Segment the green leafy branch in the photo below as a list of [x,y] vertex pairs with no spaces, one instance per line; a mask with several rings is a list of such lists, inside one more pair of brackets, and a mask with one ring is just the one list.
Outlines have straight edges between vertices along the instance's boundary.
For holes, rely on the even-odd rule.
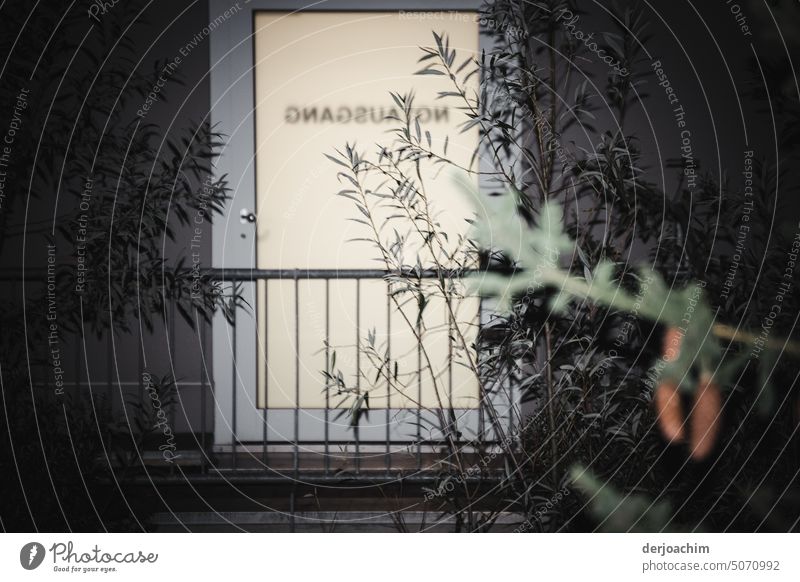
[[[678,331],[681,337],[680,348],[668,355],[669,346],[665,346],[664,356],[652,367],[651,376],[655,382],[670,378],[681,390],[692,392],[703,374],[711,374],[719,385],[728,385],[745,364],[754,351],[740,350],[734,357],[724,361],[725,350],[722,340],[763,348],[766,358],[775,358],[782,352],[800,356],[800,346],[786,339],[763,338],[718,322],[704,295],[704,283],[699,281],[683,289],[677,290],[669,287],[660,274],[651,269],[643,268],[638,272],[639,290],[634,294],[623,288],[615,278],[616,265],[610,261],[601,261],[593,271],[586,270],[584,277],[579,277],[560,267],[560,258],[574,249],[574,241],[565,233],[562,208],[557,202],[544,202],[539,212],[537,223],[532,226],[519,214],[514,196],[495,197],[489,203],[480,197],[468,181],[458,178],[462,188],[474,198],[479,217],[474,226],[473,239],[479,247],[500,253],[516,267],[509,273],[485,272],[471,276],[472,287],[483,295],[497,298],[499,312],[509,312],[515,298],[546,288],[555,289],[548,305],[552,313],[564,313],[572,301],[585,300],[662,324]],[[765,378],[762,394],[770,392]]]

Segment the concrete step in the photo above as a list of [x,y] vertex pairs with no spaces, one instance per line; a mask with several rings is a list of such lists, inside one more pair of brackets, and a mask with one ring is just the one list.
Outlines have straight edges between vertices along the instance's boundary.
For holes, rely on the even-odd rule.
[[[471,531],[470,527],[458,521],[454,516],[426,511],[399,511],[395,512],[367,511],[321,511],[315,512],[304,511],[295,513],[285,512],[196,512],[158,513],[152,516],[148,523],[153,532],[233,532],[237,531],[285,533],[342,533],[443,532]],[[511,532],[524,521],[520,514],[502,513],[497,515],[489,532]],[[475,512],[476,520],[481,518],[480,512]],[[473,529],[481,532],[480,526],[476,524]]]

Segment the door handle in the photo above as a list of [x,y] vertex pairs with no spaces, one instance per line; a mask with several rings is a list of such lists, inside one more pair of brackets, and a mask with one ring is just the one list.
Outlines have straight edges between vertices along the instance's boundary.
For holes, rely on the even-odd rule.
[[242,208],[240,212],[240,221],[242,224],[247,223],[251,223],[251,224],[256,222],[256,216],[253,212],[246,208]]

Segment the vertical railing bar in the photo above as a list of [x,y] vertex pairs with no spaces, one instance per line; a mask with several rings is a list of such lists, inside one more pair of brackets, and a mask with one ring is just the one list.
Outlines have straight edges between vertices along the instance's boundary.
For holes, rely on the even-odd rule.
[[263,353],[264,385],[264,407],[262,411],[263,432],[262,437],[262,463],[266,472],[269,468],[268,449],[268,388],[269,381],[268,352],[269,347],[268,342],[269,330],[268,307],[268,294],[269,278],[263,281],[264,287],[264,300],[263,304],[264,314],[264,338],[259,338],[263,343],[264,349]]
[[138,373],[137,383],[139,395],[139,404],[142,408],[140,410],[144,411],[145,398],[144,397],[144,381],[143,377],[144,371],[144,358],[143,351],[144,349],[142,329],[140,324],[137,336],[138,337],[137,354],[137,375]]
[[417,374],[418,393],[417,398],[418,403],[416,417],[417,415],[416,454],[417,471],[421,471],[421,443],[422,435],[421,431],[422,413],[422,340],[423,342],[421,327],[421,312],[417,316],[416,329],[419,340],[417,344],[417,363],[418,367]]
[[207,446],[206,436],[207,426],[206,416],[207,412],[206,392],[207,386],[207,379],[205,373],[204,360],[207,354],[206,345],[206,322],[202,321],[199,326],[201,356],[199,360],[200,370],[200,443],[201,452],[200,450],[201,471],[203,474],[207,473],[207,456],[206,452]]
[[75,367],[76,374],[75,378],[74,397],[76,401],[82,397],[81,392],[81,358],[84,342],[84,338],[82,332],[77,343]]
[[[484,416],[486,403],[485,403],[483,398],[485,391],[481,390],[479,394],[478,420],[479,424],[478,431],[480,442],[485,441],[486,440],[485,427],[485,420]],[[483,297],[479,298],[478,313],[478,336],[479,338],[483,327]],[[479,387],[483,386],[482,378],[478,377]]]
[[139,389],[139,399],[140,405],[144,405],[144,390],[143,375],[144,371],[143,352],[144,347],[142,330],[140,325],[138,332],[137,361],[137,369],[138,377],[137,381]]
[[268,423],[267,410],[265,407],[262,411],[262,464],[265,472],[269,472],[268,459],[267,445],[268,433]]
[[237,367],[238,363],[237,318],[237,307],[234,302],[232,309],[231,316],[232,340],[232,407],[231,424],[232,428],[231,443],[231,465],[234,471],[237,467],[237,456],[236,452],[237,438],[237,392],[238,372]]
[[[106,390],[107,394],[107,405],[109,408],[109,412],[113,417],[113,389],[112,385],[113,363],[113,340],[112,342],[113,327],[110,327],[107,332],[106,350],[107,360]],[[111,439],[112,437],[110,423],[107,432],[107,446],[111,448]],[[124,402],[120,404],[124,407]]]
[[387,347],[386,351],[387,381],[387,396],[385,418],[386,446],[386,456],[385,460],[387,477],[391,470],[390,435],[391,413],[391,377],[392,373],[391,352],[391,282],[387,281],[387,294],[386,298],[387,310]]
[[299,417],[300,395],[300,338],[299,305],[299,280],[295,272],[294,283],[294,297],[295,303],[294,307],[295,335],[295,396],[294,421],[293,465],[295,480],[297,479],[299,468]]
[[[360,396],[361,379],[360,356],[360,340],[361,322],[360,318],[361,306],[361,300],[360,296],[361,290],[360,279],[356,279],[356,393]],[[359,430],[360,424],[360,409],[356,411],[357,416],[354,427],[355,439],[355,470],[358,475],[360,469],[360,434]]]
[[[326,278],[325,281],[325,354],[326,368],[332,376],[334,373],[333,369],[329,369],[330,363],[330,279]],[[330,459],[329,442],[330,438],[329,431],[330,399],[330,385],[325,389],[324,433],[324,465],[325,475],[329,474],[330,468]]]
[[[180,396],[177,378],[175,372],[175,363],[179,361],[175,349],[176,344],[175,339],[175,328],[176,306],[176,301],[171,301],[170,305],[169,328],[168,332],[169,352],[172,359],[170,366],[173,371],[173,387],[175,392],[173,404],[169,407],[168,414],[170,425],[173,431],[176,429],[175,419],[176,421],[176,403],[180,402]],[[170,467],[170,473],[175,473],[175,467],[173,462]]]
[[516,442],[514,424],[515,403],[516,399],[515,394],[515,382],[512,374],[510,372],[507,376],[508,390],[508,439],[509,437],[508,445],[511,450],[516,450]]
[[[173,371],[173,379],[175,382],[176,398],[177,396],[177,379],[174,370],[174,362],[178,362],[179,360],[175,351],[176,344],[175,339],[176,334],[175,329],[176,307],[176,301],[171,301],[170,305],[169,328],[168,332],[169,350],[173,360],[170,364]],[[173,427],[174,426],[175,412],[174,407],[171,407],[169,412],[170,414],[170,421]]]
[[449,429],[456,435],[458,434],[455,417],[453,401],[453,366],[454,346],[453,335],[455,332],[455,321],[451,314],[449,309],[446,314],[448,322],[448,404],[449,408],[448,415],[448,421],[454,425]]

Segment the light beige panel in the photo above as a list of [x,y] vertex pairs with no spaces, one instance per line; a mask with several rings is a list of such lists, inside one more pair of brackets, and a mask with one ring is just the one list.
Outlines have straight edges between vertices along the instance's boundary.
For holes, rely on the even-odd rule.
[[[294,407],[296,400],[296,327],[294,319],[295,315],[295,284],[292,280],[269,281],[266,299],[266,335],[262,332],[261,337],[266,337],[267,389],[267,404],[269,408],[289,408]],[[263,309],[260,313],[262,320],[265,313]]]
[[[334,373],[340,370],[347,385],[370,393],[370,408],[417,408],[420,402],[426,408],[450,407],[473,408],[478,405],[476,380],[470,364],[474,357],[473,345],[477,332],[478,299],[474,298],[454,300],[452,304],[459,331],[454,328],[443,298],[431,297],[417,328],[418,306],[416,299],[410,295],[397,296],[399,308],[391,301],[387,305],[388,287],[383,280],[333,280],[328,283],[328,305],[326,301],[325,282],[320,280],[270,281],[267,293],[259,296],[259,310],[267,315],[259,320],[259,338],[262,353],[267,355],[259,369],[259,406],[265,402],[263,391],[267,389],[266,403],[269,408],[293,408],[296,402],[296,368],[299,368],[300,408],[323,408],[327,404],[323,372],[326,368],[325,340],[329,338],[329,353],[336,352]],[[389,374],[394,377],[394,362],[397,361],[397,377],[388,393],[386,373],[376,374],[383,363],[388,349],[391,363]],[[329,393],[328,405],[333,408],[353,402],[336,393]],[[369,334],[374,334],[373,349],[367,350]],[[423,350],[419,350],[415,332],[421,335]],[[432,366],[433,376],[425,366],[429,360]],[[419,377],[419,362],[423,362],[423,374]],[[360,355],[356,350],[357,343],[363,347]],[[295,340],[299,331],[299,352]]]
[[399,309],[392,303],[391,325],[392,331],[391,338],[391,352],[392,358],[398,361],[398,387],[392,392],[391,403],[391,408],[416,408],[420,399],[417,373],[419,357],[418,346],[414,333],[418,313],[416,300],[411,294],[396,294],[395,298],[399,304]]
[[268,319],[265,315],[266,311],[266,290],[268,287],[268,282],[264,280],[259,280],[256,285],[257,301],[256,309],[257,317],[257,349],[256,351],[258,359],[257,366],[257,380],[258,384],[257,395],[257,408],[267,408],[267,390],[268,388],[266,380],[268,373],[268,363],[266,357],[267,352],[266,335],[266,329],[268,325]]
[[454,304],[455,318],[459,325],[464,341],[458,336],[454,337],[453,358],[451,363],[452,367],[452,391],[454,401],[459,408],[477,408],[479,404],[478,388],[474,368],[477,359],[474,346],[478,336],[480,300],[475,297],[468,297]]
[[422,344],[434,371],[433,375],[426,373],[423,377],[423,384],[424,388],[422,405],[428,408],[448,407],[449,397],[449,391],[448,366],[451,342],[450,338],[447,312],[443,298],[434,296],[429,299],[422,317],[423,340]]
[[[361,354],[359,364],[361,371],[360,387],[365,390],[369,390],[370,408],[386,408],[390,392],[387,392],[387,369],[384,364],[389,338],[387,316],[388,312],[387,299],[387,283],[382,280],[362,280],[360,284],[360,321],[361,325],[360,340],[361,344],[364,348]],[[370,334],[374,335],[374,339],[371,344],[368,340]]]
[[[431,29],[448,33],[450,46],[459,51],[458,63],[478,51],[478,25],[473,15],[464,14],[432,22],[395,12],[259,12],[255,18],[257,261],[259,269],[381,268],[375,248],[347,240],[367,236],[363,226],[347,219],[359,216],[351,201],[334,195],[344,187],[337,180],[338,167],[323,156],[354,141],[359,151],[375,152],[376,144],[392,145],[388,131],[395,125],[378,117],[396,107],[388,92],[415,91],[417,107],[423,112],[422,129],[431,131],[434,151],[448,138],[448,155],[461,165],[467,165],[477,144],[477,129],[461,134],[456,125],[465,119],[456,99],[436,100],[437,92],[451,90],[445,76],[416,76],[420,47],[434,45]],[[262,355],[259,364],[259,405],[274,408],[300,407],[317,408],[326,405],[323,391],[325,298],[323,281],[298,283],[300,322],[295,321],[294,281],[270,282],[268,306],[260,294],[257,311]],[[386,283],[361,281],[360,338],[374,327],[378,346],[387,344],[387,314],[391,317],[391,351],[409,388],[408,399],[395,392],[387,399],[385,383],[372,385],[376,372],[368,361],[361,361],[361,382],[371,390],[371,407],[416,407],[417,344],[398,310],[386,314]],[[330,341],[337,349],[337,365],[350,382],[356,381],[356,313],[354,280],[330,282]],[[453,242],[467,231],[471,208],[448,178],[426,171],[423,176],[434,212]],[[444,386],[449,386],[449,346],[446,311],[442,302],[426,308],[425,323],[429,328],[425,345]],[[476,406],[477,381],[464,367],[452,365],[454,392],[458,406]],[[429,374],[422,378],[422,404],[435,406],[438,402]],[[468,299],[460,308],[462,323],[475,321],[478,302]],[[373,111],[365,122],[342,117],[344,111],[355,113],[360,106]],[[300,403],[295,402],[295,358],[300,364]],[[406,308],[408,318],[416,322],[416,305],[413,300]],[[409,263],[419,249],[407,248]],[[295,335],[299,330],[300,344],[295,346]]]
[[325,404],[325,380],[322,372],[325,368],[326,315],[325,292],[325,280],[300,280],[298,284],[299,305],[300,357],[300,406],[306,408],[323,408]]
[[434,369],[436,378],[435,383],[430,374],[423,375],[423,405],[432,408],[444,407],[469,408],[477,406],[475,377],[470,368],[458,365],[459,361],[466,364],[470,361],[458,334],[463,334],[467,343],[470,354],[474,360],[474,352],[470,346],[474,341],[476,328],[474,324],[477,319],[478,305],[477,299],[456,300],[451,303],[460,332],[456,331],[443,298],[435,297],[430,302],[423,313],[423,345]]
[[[356,375],[356,307],[356,280],[333,280],[329,283],[330,293],[330,311],[329,315],[330,327],[330,339],[331,349],[336,351],[335,370],[341,371],[346,383],[351,386],[354,382]],[[334,407],[341,403],[347,404],[342,397],[332,393],[330,397],[330,406]],[[320,373],[324,368],[324,366],[320,368]],[[322,347],[321,343],[318,349]]]

